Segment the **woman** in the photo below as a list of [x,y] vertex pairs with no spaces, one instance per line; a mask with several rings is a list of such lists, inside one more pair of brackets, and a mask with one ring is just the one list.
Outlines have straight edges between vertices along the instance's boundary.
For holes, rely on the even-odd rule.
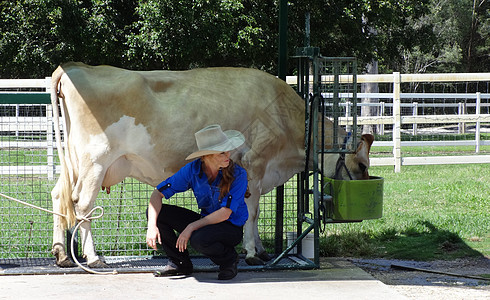
[[[230,151],[236,149],[244,143],[244,137],[240,132],[233,130],[223,132],[219,125],[210,125],[195,133],[196,142],[199,150],[189,155],[186,160],[198,158],[186,165],[175,174],[159,184],[151,195],[148,211],[148,227],[146,241],[149,247],[157,249],[156,243],[160,243],[170,260],[163,270],[155,273],[156,276],[188,275],[192,273],[193,267],[187,248],[188,241],[193,248],[208,257],[219,266],[218,279],[226,280],[234,278],[237,274],[238,255],[234,247],[241,242],[243,234],[243,227],[248,217],[248,213],[244,198],[247,191],[247,173],[243,168],[235,164],[230,159]],[[167,199],[176,193],[185,191],[192,188],[200,210],[200,214],[184,208],[161,203],[163,196]],[[180,233],[177,238],[175,231]]]

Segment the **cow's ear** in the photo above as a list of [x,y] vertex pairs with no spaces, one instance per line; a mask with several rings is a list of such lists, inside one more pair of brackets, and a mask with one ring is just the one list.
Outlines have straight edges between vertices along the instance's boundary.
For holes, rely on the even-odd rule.
[[371,134],[364,134],[361,136],[361,140],[365,141],[367,143],[368,147],[369,150],[374,141],[374,136]]

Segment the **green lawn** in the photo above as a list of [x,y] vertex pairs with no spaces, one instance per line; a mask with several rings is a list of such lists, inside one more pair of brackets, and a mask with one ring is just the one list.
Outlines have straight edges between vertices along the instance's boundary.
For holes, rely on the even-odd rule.
[[384,177],[384,195],[383,218],[375,220],[368,220],[358,223],[327,225],[327,231],[323,236],[321,244],[321,254],[328,256],[342,255],[349,256],[364,256],[422,260],[439,259],[448,259],[456,257],[481,255],[490,256],[490,197],[488,192],[490,188],[490,164],[448,165],[410,166],[402,167],[401,173],[394,173],[392,167],[374,167],[369,170],[371,175]]
[[[403,166],[401,173],[394,173],[393,167],[371,167],[370,175],[384,177],[384,195],[383,218],[348,224],[327,224],[321,236],[321,256],[348,256],[381,257],[425,260],[490,254],[490,164],[457,165]],[[123,187],[113,187],[111,197],[100,194],[96,204],[105,207],[106,215],[93,224],[97,247],[104,255],[138,255],[149,253],[144,242],[146,219],[144,215],[149,195],[149,189],[128,185],[132,181],[128,179]],[[49,256],[51,245],[52,217],[48,215],[2,199],[0,207],[0,254],[14,257]],[[35,177],[5,176],[0,179],[2,192],[47,208],[51,208],[50,191],[54,183]],[[275,201],[273,196],[261,203],[261,217],[259,223],[259,231],[264,242],[272,253],[274,242]],[[296,202],[293,183],[289,182],[286,191],[285,232],[295,230]],[[190,196],[190,200],[183,200],[183,205],[196,202]],[[23,153],[28,157],[33,153]]]

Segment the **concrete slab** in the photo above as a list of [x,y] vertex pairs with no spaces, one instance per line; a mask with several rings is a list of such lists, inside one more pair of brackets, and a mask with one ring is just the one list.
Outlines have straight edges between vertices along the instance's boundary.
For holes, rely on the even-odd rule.
[[339,299],[387,299],[391,300],[407,299],[388,286],[376,280],[370,275],[346,260],[329,258],[322,260],[321,268],[316,270],[258,271],[242,271],[233,279],[229,281],[218,281],[216,272],[199,272],[187,277],[173,277],[167,278],[155,277],[150,273],[122,274],[114,275],[70,274],[62,275],[34,275],[0,276],[0,299],[134,299],[138,298],[153,299],[224,299],[228,300],[253,299],[311,299],[317,297]]

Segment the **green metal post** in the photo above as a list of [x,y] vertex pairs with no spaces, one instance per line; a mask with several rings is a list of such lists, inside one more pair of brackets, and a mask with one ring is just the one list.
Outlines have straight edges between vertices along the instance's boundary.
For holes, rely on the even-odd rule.
[[338,144],[338,131],[339,121],[338,119],[340,115],[339,103],[340,81],[339,83],[340,71],[340,63],[336,59],[333,63],[334,82],[333,91],[332,107],[333,117],[333,149],[340,149],[341,145]]
[[287,66],[287,36],[288,14],[288,0],[280,0],[279,7],[279,47],[278,70],[278,77],[281,79],[286,80]]
[[313,56],[313,89],[314,99],[312,103],[313,107],[311,119],[313,123],[313,163],[313,206],[314,222],[313,226],[314,232],[314,264],[319,267],[319,200],[322,195],[320,195],[319,180],[319,160],[318,155],[320,152],[318,141],[320,140],[318,122],[319,118],[320,84],[319,63],[317,55]]
[[352,63],[352,71],[351,71],[353,79],[352,84],[352,90],[353,94],[352,101],[352,109],[351,111],[353,120],[352,125],[352,136],[354,139],[354,145],[357,145],[357,93],[357,60],[354,59]]
[[[285,81],[286,80],[287,60],[287,27],[288,19],[287,0],[281,0],[279,4],[279,42],[278,75],[279,78]],[[275,241],[275,253],[281,253],[283,246],[283,235],[284,201],[284,184],[276,188],[276,212]]]

